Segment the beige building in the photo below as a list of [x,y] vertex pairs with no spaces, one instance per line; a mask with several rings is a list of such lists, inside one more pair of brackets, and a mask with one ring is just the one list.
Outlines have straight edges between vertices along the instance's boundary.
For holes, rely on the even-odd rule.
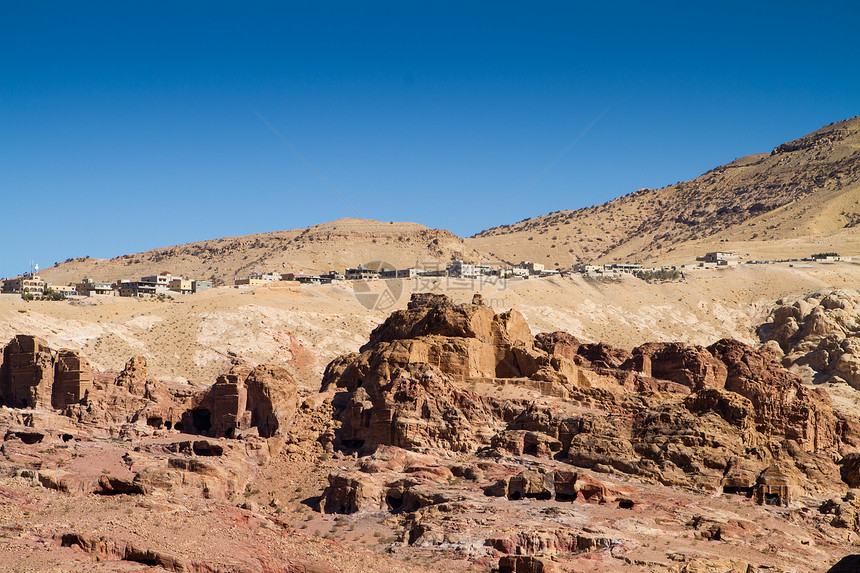
[[36,273],[25,273],[25,274],[5,280],[3,284],[3,293],[13,293],[22,294],[27,293],[35,295],[39,295],[43,294],[45,287],[45,282]]
[[183,294],[191,294],[194,290],[193,285],[193,281],[189,279],[184,279],[179,277],[177,278],[172,278],[168,284],[169,290]]

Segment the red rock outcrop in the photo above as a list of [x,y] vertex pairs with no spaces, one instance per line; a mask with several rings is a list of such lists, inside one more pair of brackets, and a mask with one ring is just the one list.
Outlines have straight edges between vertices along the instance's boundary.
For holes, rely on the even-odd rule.
[[[856,446],[849,419],[835,415],[826,394],[804,387],[798,377],[783,368],[769,351],[758,351],[740,342],[724,339],[707,348],[679,343],[648,343],[627,354],[601,345],[584,345],[562,332],[530,338],[520,316],[513,310],[498,316],[482,305],[453,305],[443,296],[415,295],[406,310],[395,312],[375,330],[359,354],[348,355],[330,363],[323,386],[346,389],[348,398],[338,405],[342,426],[338,436],[339,446],[369,452],[387,444],[415,451],[471,452],[483,448],[494,455],[526,455],[564,460],[575,466],[628,473],[666,483],[748,493],[761,490],[763,501],[782,485],[765,470],[774,464],[796,462],[803,471],[785,474],[790,483],[814,489],[839,477],[833,459]],[[499,399],[491,387],[514,380],[525,388],[539,388],[544,401]],[[523,489],[521,496],[554,495],[552,488]],[[781,503],[794,495],[787,485],[778,494]],[[734,460],[745,459],[744,474]],[[475,382],[490,385],[480,392]],[[546,387],[535,384],[548,379]]]
[[822,389],[810,389],[802,385],[798,376],[786,370],[769,355],[734,340],[722,340],[707,348],[713,355],[726,365],[727,373],[725,389],[745,397],[751,401],[754,409],[759,432],[771,435],[778,435],[795,441],[808,451],[834,450],[839,448],[841,442],[839,421],[833,411],[829,396]]
[[555,565],[548,559],[531,556],[515,555],[508,555],[500,558],[498,572],[501,573],[554,573],[558,570]]
[[52,406],[57,409],[62,409],[69,405],[79,403],[92,387],[94,378],[92,369],[88,361],[75,351],[65,349],[61,349],[57,355],[52,393]]
[[392,445],[410,449],[433,448],[456,451],[472,451],[491,442],[492,435],[503,428],[505,414],[499,410],[500,403],[461,386],[457,382],[505,379],[520,379],[545,393],[566,395],[568,387],[580,383],[576,366],[572,361],[537,348],[523,317],[516,310],[497,315],[488,307],[477,304],[454,304],[445,296],[415,294],[406,310],[395,312],[371,334],[370,342],[362,347],[361,352],[336,359],[327,367],[323,388],[344,388],[350,393],[349,402],[342,409],[340,443],[348,447],[360,447],[369,452],[379,445]]
[[346,363],[339,361],[336,367],[330,368],[324,380],[324,387],[334,385],[352,390],[367,376],[389,377],[391,369],[417,363],[425,363],[437,367],[441,372],[459,378],[535,378],[563,382],[576,382],[576,366],[570,360],[550,354],[536,347],[525,319],[516,311],[497,314],[489,307],[478,304],[453,304],[446,296],[414,294],[406,310],[394,312],[371,333],[369,342],[361,348],[361,354]]
[[28,335],[17,335],[4,347],[2,365],[0,365],[0,396],[5,403],[15,407],[50,408],[54,375],[54,361],[52,353],[43,339]]
[[116,386],[124,388],[131,394],[137,396],[144,396],[146,392],[147,374],[147,362],[144,356],[135,356],[128,360],[123,370],[115,380]]
[[214,385],[194,399],[192,404],[181,418],[184,430],[216,437],[236,437],[253,429],[262,438],[271,438],[283,435],[291,423],[297,408],[297,386],[291,375],[284,369],[276,366],[262,365],[252,369],[242,364],[234,366],[229,373],[219,377]]
[[726,378],[726,366],[703,347],[699,346],[692,346],[682,343],[648,343],[634,349],[632,358],[619,368],[633,370],[653,378],[672,381],[689,387],[695,391],[705,388],[719,388],[724,386]]

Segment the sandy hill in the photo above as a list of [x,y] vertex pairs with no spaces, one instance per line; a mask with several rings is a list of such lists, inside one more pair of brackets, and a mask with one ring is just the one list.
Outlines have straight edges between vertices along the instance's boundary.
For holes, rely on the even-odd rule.
[[342,219],[301,229],[281,231],[203,241],[120,256],[112,259],[74,258],[45,269],[41,273],[45,280],[58,284],[78,280],[84,277],[100,280],[134,279],[164,271],[192,278],[209,279],[221,283],[231,284],[234,277],[273,270],[284,272],[325,272],[377,261],[383,261],[401,268],[419,265],[425,267],[444,266],[452,257],[483,258],[481,254],[468,247],[463,240],[446,230],[432,229],[419,224],[406,222],[384,222],[360,219]]
[[468,245],[510,261],[531,260],[565,268],[576,262],[643,261],[684,262],[707,250],[735,250],[751,258],[776,258],[834,250],[846,254],[860,253],[860,236],[856,227],[860,221],[860,116],[828,126],[764,153],[742,157],[691,180],[659,189],[642,189],[601,205],[570,211],[562,211],[508,225],[488,229],[467,240]]

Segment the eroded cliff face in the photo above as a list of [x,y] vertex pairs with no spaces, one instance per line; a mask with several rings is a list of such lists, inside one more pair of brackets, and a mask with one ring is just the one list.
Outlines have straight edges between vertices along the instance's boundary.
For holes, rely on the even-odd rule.
[[[669,484],[719,489],[729,470],[744,464],[749,479],[742,489],[752,491],[760,474],[774,465],[802,491],[837,486],[839,472],[834,461],[855,447],[857,439],[850,421],[834,413],[827,393],[802,386],[800,378],[785,369],[770,355],[733,340],[722,340],[707,348],[679,343],[650,343],[637,348],[629,355],[604,346],[583,345],[562,332],[532,337],[517,311],[498,314],[482,305],[454,305],[444,297],[415,296],[407,310],[396,312],[374,331],[362,351],[331,363],[322,386],[346,389],[349,397],[341,412],[340,445],[367,453],[384,444],[419,451],[539,453],[584,468],[607,468]],[[494,390],[507,387],[524,389],[539,397],[499,396]]]

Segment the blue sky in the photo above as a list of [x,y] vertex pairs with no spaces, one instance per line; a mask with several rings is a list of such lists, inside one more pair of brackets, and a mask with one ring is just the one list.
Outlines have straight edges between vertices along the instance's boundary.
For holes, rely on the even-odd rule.
[[[488,227],[550,212],[600,203],[643,187],[659,187],[692,177],[744,154],[765,151],[834,121],[860,114],[860,2],[540,2],[534,3],[389,2],[32,2],[5,0],[0,11],[0,277],[26,271],[31,258],[43,266],[74,256],[108,257],[197,240],[294,228],[350,216],[387,220],[411,220],[466,236]],[[342,201],[267,125],[272,125],[347,201]]]

